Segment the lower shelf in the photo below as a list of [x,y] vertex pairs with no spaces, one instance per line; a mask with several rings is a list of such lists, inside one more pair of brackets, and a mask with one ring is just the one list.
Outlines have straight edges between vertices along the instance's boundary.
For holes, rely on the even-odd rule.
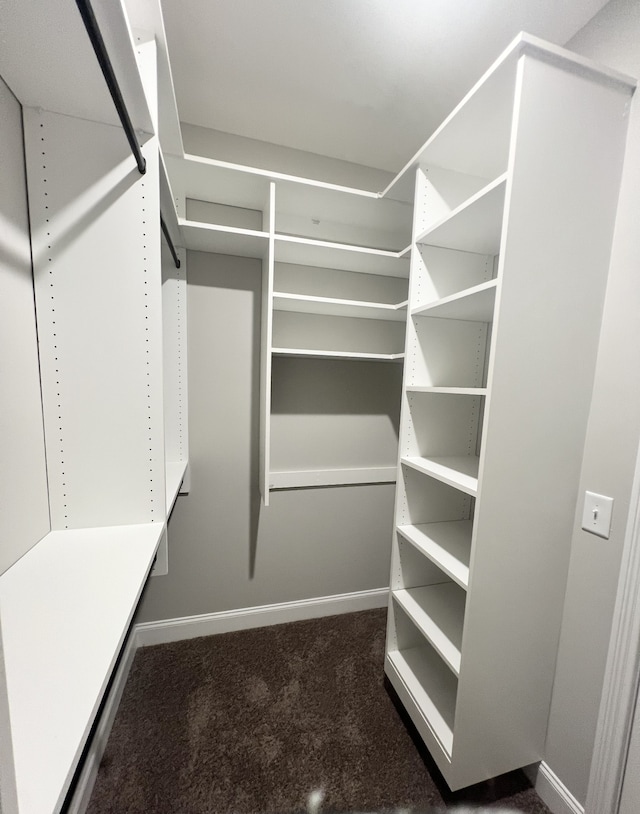
[[396,466],[388,467],[341,469],[302,470],[296,471],[271,471],[269,475],[269,489],[289,489],[328,486],[369,484],[370,483],[392,483],[396,481]]
[[429,652],[428,645],[388,652],[385,661],[385,672],[423,736],[425,728],[431,735],[446,757],[450,759],[453,747],[453,733],[456,701],[457,683],[455,678],[433,651]]
[[457,676],[460,670],[462,633],[464,617],[465,595],[459,586],[453,583],[440,583],[440,584],[397,590],[393,590],[393,597],[416,626],[442,658],[445,663]]
[[57,812],[64,800],[151,567],[164,523],[50,532],[0,578],[0,601],[2,605],[2,637],[19,811]]

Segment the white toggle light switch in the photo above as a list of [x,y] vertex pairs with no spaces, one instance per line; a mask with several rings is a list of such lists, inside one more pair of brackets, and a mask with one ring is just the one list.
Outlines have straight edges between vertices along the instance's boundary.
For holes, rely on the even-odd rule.
[[609,538],[610,532],[613,503],[613,498],[586,491],[585,494],[584,507],[582,521],[582,528],[587,531],[607,539]]

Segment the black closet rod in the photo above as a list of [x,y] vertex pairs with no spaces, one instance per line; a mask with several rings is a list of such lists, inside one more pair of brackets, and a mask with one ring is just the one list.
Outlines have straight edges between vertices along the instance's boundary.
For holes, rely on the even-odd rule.
[[168,231],[167,227],[161,213],[160,216],[160,220],[161,228],[169,249],[173,258],[176,268],[181,268],[181,263],[179,259],[175,248]]
[[146,173],[146,162],[136,138],[134,129],[130,118],[108,54],[91,5],[89,0],[75,0],[82,18],[118,114],[130,146],[137,163],[138,169],[141,174]]

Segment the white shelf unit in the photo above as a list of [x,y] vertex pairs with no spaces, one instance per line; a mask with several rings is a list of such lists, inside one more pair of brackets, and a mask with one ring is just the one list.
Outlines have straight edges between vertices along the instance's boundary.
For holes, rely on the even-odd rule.
[[410,206],[372,193],[190,155],[183,158],[167,157],[167,164],[176,196],[181,231],[187,249],[254,257],[262,260],[261,419],[260,486],[265,506],[269,503],[269,490],[394,481],[399,416],[400,366],[378,363],[403,362],[409,264]]
[[[407,299],[407,261],[397,252],[275,234],[274,292],[272,296],[273,329],[271,353],[277,362],[273,368],[270,418],[272,431],[268,482],[271,489],[387,482],[395,479],[392,463],[396,454],[400,370],[363,363],[402,362]],[[354,204],[350,200],[336,209],[354,215]],[[385,202],[375,202],[383,215]],[[402,233],[395,241],[399,247],[404,239]],[[355,234],[361,237],[364,231],[361,224]],[[341,226],[341,236],[347,234],[345,225]]]
[[[626,128],[624,113],[634,82],[524,35],[507,50],[386,191],[403,198],[415,179],[415,201],[394,537],[385,671],[451,788],[458,789],[541,759],[552,686],[582,446],[586,425]],[[602,167],[603,149],[612,161]]]
[[[3,27],[9,38],[0,55],[0,74],[11,86],[23,108],[24,153],[14,145],[8,164],[26,166],[32,270],[31,317],[37,326],[40,390],[28,409],[36,408],[45,431],[48,527],[21,536],[25,554],[0,574],[4,679],[11,732],[12,773],[3,775],[3,796],[19,814],[52,814],[62,808],[147,578],[166,553],[166,520],[185,476],[188,443],[186,427],[186,268],[176,270],[161,236],[160,212],[175,245],[182,245],[172,192],[158,145],[156,51],[152,38],[132,33],[122,3],[95,5],[96,17],[146,162],[146,173],[141,176],[129,148],[79,12],[72,4],[38,2],[28,10],[13,0],[3,7]],[[32,496],[36,475],[34,465],[24,501]],[[18,392],[7,392],[2,398],[11,405]]]

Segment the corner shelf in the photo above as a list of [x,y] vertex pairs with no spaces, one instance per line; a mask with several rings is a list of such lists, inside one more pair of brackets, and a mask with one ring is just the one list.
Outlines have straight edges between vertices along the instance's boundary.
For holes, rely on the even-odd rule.
[[466,591],[469,581],[469,568],[472,530],[472,520],[459,520],[399,526],[397,532],[436,565],[462,588]]
[[455,209],[448,215],[421,233],[416,239],[416,243],[477,253],[495,255],[499,253],[507,176],[505,172]]
[[420,457],[414,456],[401,458],[401,463],[455,488],[473,497],[477,495],[478,485],[478,475],[479,457],[473,456],[456,455],[458,456]]
[[395,304],[369,302],[280,292],[274,292],[273,296],[274,310],[292,311],[296,312],[360,318],[405,321],[407,302]]
[[272,352],[273,356],[288,357],[317,358],[330,359],[345,359],[367,361],[401,361],[404,357],[404,353],[390,354],[362,353],[343,351],[335,351],[308,349],[273,347]]
[[431,303],[426,304],[413,309],[411,313],[414,317],[420,316],[469,321],[489,322],[493,320],[497,282],[496,278]]
[[223,226],[187,220],[180,217],[178,221],[183,237],[183,242],[187,249],[222,254],[255,258],[263,258],[268,251],[269,239],[269,234],[265,232],[228,226]]

